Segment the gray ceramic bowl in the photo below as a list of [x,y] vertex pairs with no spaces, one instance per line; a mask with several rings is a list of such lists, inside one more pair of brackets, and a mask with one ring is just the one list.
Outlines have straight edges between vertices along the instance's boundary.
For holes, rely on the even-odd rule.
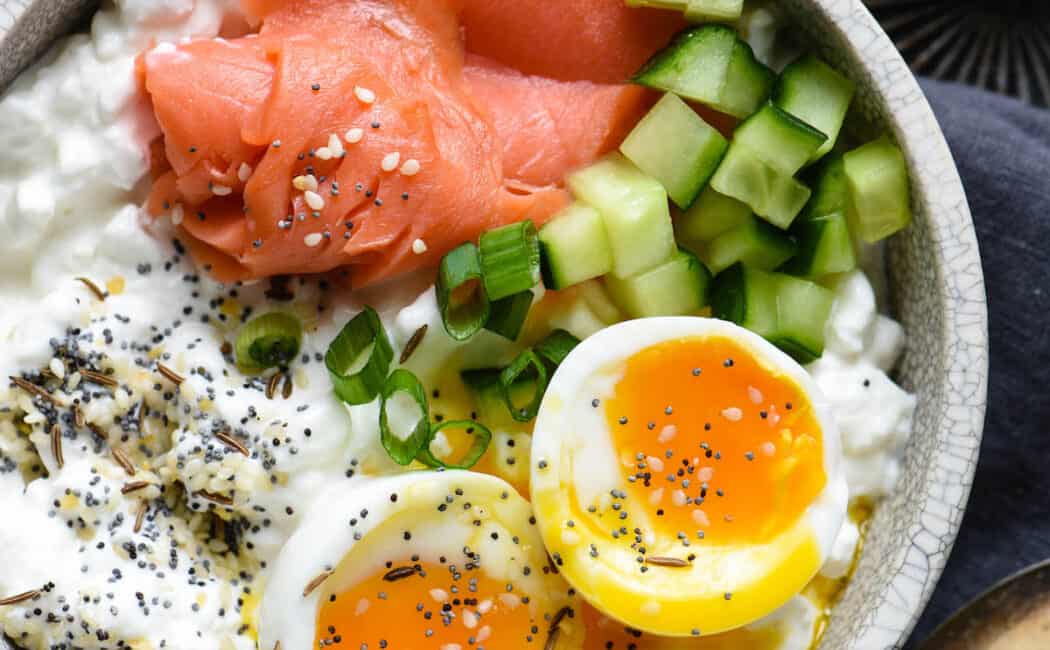
[[[811,45],[859,83],[855,130],[891,132],[903,147],[910,165],[916,219],[913,227],[891,241],[888,260],[891,304],[910,337],[898,379],[919,397],[917,417],[898,489],[877,511],[856,575],[833,615],[822,648],[870,650],[898,647],[904,643],[940,576],[962,520],[979,451],[984,418],[988,361],[986,298],[977,241],[967,202],[952,156],[928,104],[907,65],[860,0],[779,0],[780,5],[806,34]],[[94,4],[88,0],[0,0],[0,86]]]

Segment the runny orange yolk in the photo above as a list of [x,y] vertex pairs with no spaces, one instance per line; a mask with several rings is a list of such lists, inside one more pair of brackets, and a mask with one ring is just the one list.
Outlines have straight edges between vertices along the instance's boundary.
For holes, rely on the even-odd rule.
[[775,650],[783,644],[785,633],[780,626],[772,625],[757,629],[740,628],[725,633],[700,637],[658,637],[628,628],[621,623],[603,615],[590,605],[584,605],[581,612],[587,634],[582,650]]
[[744,545],[765,543],[792,526],[824,488],[822,432],[807,396],[793,380],[760,360],[745,346],[727,337],[711,336],[668,341],[643,350],[630,358],[610,400],[603,406],[620,460],[631,508],[646,507],[655,535],[702,541],[704,545]]
[[523,648],[544,645],[548,622],[532,619],[529,596],[490,578],[480,569],[467,570],[464,565],[405,563],[382,571],[340,593],[323,597],[316,624],[314,647],[389,649],[445,650],[483,647],[489,650]]

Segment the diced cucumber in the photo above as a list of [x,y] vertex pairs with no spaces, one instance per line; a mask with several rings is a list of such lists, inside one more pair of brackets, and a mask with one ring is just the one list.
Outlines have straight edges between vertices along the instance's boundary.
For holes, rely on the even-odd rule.
[[912,219],[909,181],[906,161],[900,149],[886,138],[881,138],[844,155],[845,174],[849,185],[852,201],[851,217],[855,231],[865,242],[873,243],[886,238],[908,226]]
[[846,213],[850,207],[849,187],[846,179],[843,158],[839,155],[834,155],[825,159],[813,168],[813,174],[806,177],[812,180],[812,196],[803,210],[801,218],[821,217],[837,213]]
[[726,81],[719,100],[710,105],[714,108],[739,118],[744,118],[754,113],[770,97],[776,76],[772,70],[757,59],[749,43],[738,38],[731,55]]
[[823,354],[825,342],[825,327],[830,315],[834,299],[833,292],[815,283],[785,275],[776,274],[777,290],[777,331],[771,341],[801,363],[809,363],[820,358]]
[[812,282],[777,273],[768,273],[737,264],[716,277],[712,286],[711,300],[714,317],[734,322],[762,336],[792,356],[801,363],[808,363],[822,356],[824,346],[824,331],[834,298],[832,292]]
[[542,275],[546,288],[558,290],[611,272],[613,262],[612,253],[601,215],[593,207],[580,203],[574,203],[566,208],[539,230]]
[[741,17],[744,5],[744,0],[687,0],[685,11],[685,18],[691,22],[720,21],[734,21]]
[[733,322],[754,332],[768,339],[777,333],[777,314],[776,283],[774,274],[748,268],[739,262],[716,276],[711,285],[710,299],[713,315],[717,318]]
[[717,168],[728,146],[727,140],[714,128],[706,123],[689,105],[672,93],[666,93],[637,125],[620,146],[621,152],[644,172],[660,181],[673,201],[683,209],[688,209]]
[[790,175],[777,170],[744,145],[734,141],[711,181],[711,187],[721,193],[739,200],[750,206],[754,212],[776,226],[786,230],[805,205],[811,194],[810,190]]
[[737,117],[749,116],[770,94],[775,78],[774,73],[756,59],[749,45],[740,39],[734,30],[723,25],[707,24],[681,31],[667,47],[654,55],[632,79],[639,84],[675,93],[689,99],[705,103],[714,108]]
[[828,153],[835,145],[855,91],[855,84],[850,80],[813,55],[804,55],[782,71],[773,93],[773,102],[784,110],[825,134],[827,139],[809,160],[816,160]]
[[711,273],[717,274],[738,262],[742,262],[750,268],[768,271],[776,269],[794,256],[797,251],[797,245],[788,234],[753,216],[749,216],[743,224],[720,235],[704,246],[701,258]]
[[675,220],[676,235],[680,243],[696,248],[721,234],[742,224],[753,214],[751,208],[738,200],[721,194],[708,186],[702,192],[690,209]]
[[634,275],[655,267],[669,259],[675,251],[673,230],[666,193],[660,182],[645,174],[620,154],[614,152],[593,165],[573,173],[568,177],[568,185],[578,199],[596,208],[601,214],[613,259],[613,272],[623,277]]
[[693,314],[705,305],[710,276],[706,268],[688,251],[679,251],[673,258],[656,268],[635,276],[624,278],[613,275],[606,276],[606,286],[617,305],[630,316],[636,318]]
[[733,134],[733,140],[755,152],[760,158],[784,174],[793,175],[801,169],[827,140],[827,136],[771,103],[765,105],[740,125]]
[[846,214],[840,212],[818,217],[803,216],[796,220],[790,231],[798,243],[798,254],[779,270],[785,273],[810,278],[816,278],[835,273],[844,273],[856,268],[857,262]]

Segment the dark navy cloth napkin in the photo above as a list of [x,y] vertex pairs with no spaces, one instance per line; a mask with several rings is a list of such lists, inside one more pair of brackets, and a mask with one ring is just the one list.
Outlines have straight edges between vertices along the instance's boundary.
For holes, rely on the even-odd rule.
[[963,524],[944,574],[912,638],[912,647],[927,636],[949,615],[992,584],[1034,562],[1050,558],[1050,111],[958,85],[926,81],[922,83],[954,154],[970,202],[981,249],[988,294],[991,369],[986,426],[976,478]]

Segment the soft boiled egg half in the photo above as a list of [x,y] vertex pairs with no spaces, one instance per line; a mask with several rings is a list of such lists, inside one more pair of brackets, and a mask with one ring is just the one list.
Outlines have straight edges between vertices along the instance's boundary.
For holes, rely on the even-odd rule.
[[551,568],[528,503],[508,483],[488,475],[458,471],[435,472],[425,471],[363,481],[354,489],[338,488],[320,496],[279,556],[261,603],[259,641],[262,649],[302,650],[319,647],[457,650],[539,648],[570,650],[581,649],[584,633],[577,602],[569,585]]
[[822,567],[845,517],[848,499],[839,438],[828,404],[804,369],[764,339],[733,324],[714,319],[681,317],[643,319],[616,324],[586,339],[564,360],[549,384],[534,428],[531,464],[531,497],[543,539],[561,575],[603,614],[637,630],[665,636],[698,636],[726,632],[770,615],[800,592]]

